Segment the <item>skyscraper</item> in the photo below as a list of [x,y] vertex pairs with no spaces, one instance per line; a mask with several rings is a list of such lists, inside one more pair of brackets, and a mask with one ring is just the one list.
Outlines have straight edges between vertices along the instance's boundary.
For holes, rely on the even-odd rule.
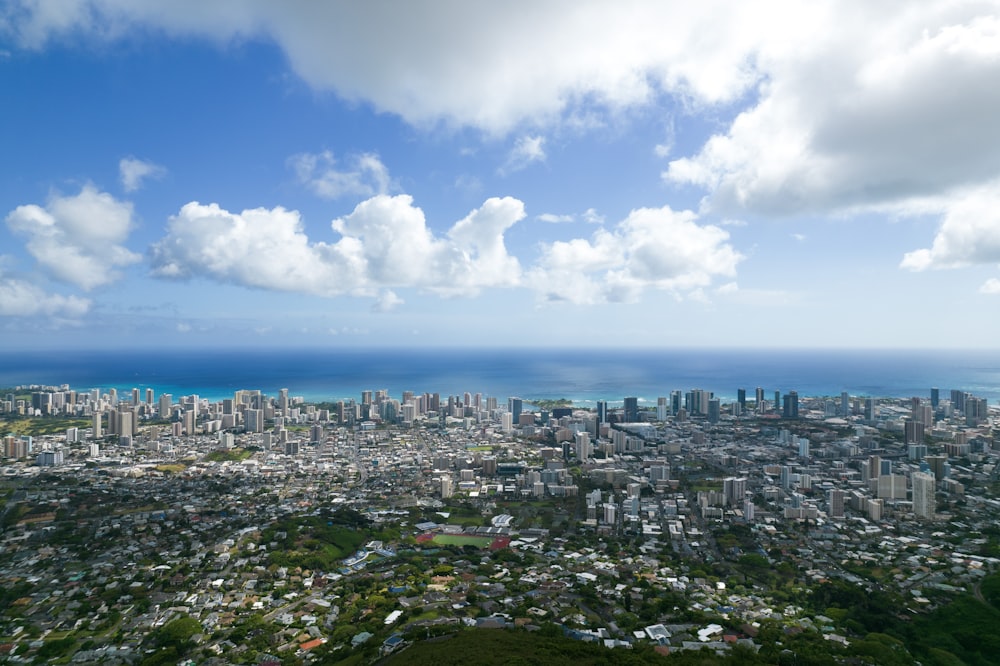
[[518,424],[523,407],[523,401],[517,397],[510,397],[508,400],[508,411],[510,412],[513,425],[514,424]]
[[746,494],[747,478],[727,477],[723,483],[723,491],[726,504],[730,506],[739,506]]
[[845,492],[840,489],[832,489],[828,492],[829,516],[832,518],[840,518],[844,517],[844,504]]
[[669,410],[668,399],[665,397],[657,397],[657,421],[663,421],[667,420]]
[[606,424],[608,421],[608,406],[607,401],[602,400],[597,402],[597,416],[599,424]]
[[746,413],[746,390],[743,388],[739,388],[737,392],[737,410],[735,414],[736,416],[740,416]]
[[711,423],[718,423],[721,416],[721,403],[719,398],[711,398],[708,402],[708,421]]
[[628,423],[633,423],[638,421],[638,401],[637,397],[626,397],[624,400],[624,421]]
[[911,479],[913,488],[912,489],[913,508],[914,514],[919,518],[934,519],[936,511],[935,486],[936,481],[933,474],[921,472],[913,472]]
[[791,391],[784,396],[783,411],[783,418],[795,419],[798,418],[798,396],[796,391]]

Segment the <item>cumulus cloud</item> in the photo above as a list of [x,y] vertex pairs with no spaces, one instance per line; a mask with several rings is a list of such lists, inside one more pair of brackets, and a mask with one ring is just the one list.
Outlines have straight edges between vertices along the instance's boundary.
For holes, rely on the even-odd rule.
[[505,162],[498,171],[502,175],[509,174],[523,169],[535,162],[545,161],[546,157],[544,147],[545,139],[541,136],[522,136],[517,139]]
[[144,180],[151,178],[162,178],[166,173],[166,168],[149,161],[145,161],[134,157],[126,157],[119,160],[119,169],[120,177],[123,187],[126,192],[132,192],[141,188]]
[[385,290],[381,292],[373,305],[373,311],[381,313],[389,312],[405,302],[404,300],[391,290]]
[[572,222],[576,219],[573,215],[563,214],[563,215],[546,213],[537,216],[538,221],[555,224]]
[[245,210],[241,213],[232,213],[214,204],[205,205],[192,201],[182,207],[180,211],[168,221],[166,236],[151,247],[151,258],[154,276],[173,278],[206,277],[238,285],[283,291],[298,291],[328,295],[350,291],[351,268],[361,270],[361,266],[354,264],[349,247],[337,248],[324,243],[312,244],[306,235],[298,212],[281,208]]
[[374,311],[386,313],[404,302],[395,289],[411,288],[443,296],[472,296],[485,289],[523,287],[536,290],[545,300],[565,300],[582,304],[633,301],[646,289],[666,290],[680,297],[694,298],[718,278],[732,278],[743,256],[730,244],[728,232],[716,226],[700,224],[695,213],[667,208],[635,210],[611,230],[600,228],[588,239],[578,238],[543,245],[540,261],[526,270],[506,246],[505,233],[525,216],[524,203],[511,197],[489,199],[439,236],[430,231],[423,212],[408,195],[377,195],[358,204],[351,213],[330,223],[339,238],[316,242],[307,236],[299,213],[281,208],[229,212],[214,204],[187,203],[168,223],[168,234],[150,248],[154,275],[166,278],[201,277],[253,288],[305,293],[331,297],[346,294],[375,297]]
[[[764,43],[779,40],[791,41],[814,25],[827,30],[832,22],[824,21],[825,5],[778,0],[750,5],[719,0],[682,4],[627,0],[615,3],[566,3],[553,0],[525,3],[512,12],[506,5],[452,0],[442,3],[407,2],[386,11],[382,3],[277,3],[260,0],[238,3],[163,0],[135,3],[118,0],[13,0],[0,21],[13,42],[32,49],[78,32],[109,41],[142,29],[160,29],[175,35],[193,35],[224,43],[233,39],[261,38],[279,45],[295,72],[316,89],[333,90],[345,99],[369,102],[378,110],[394,113],[417,125],[442,122],[481,128],[492,133],[503,133],[523,122],[538,123],[560,118],[579,125],[600,126],[593,116],[651,102],[661,90],[675,93],[698,104],[734,101],[761,78],[756,54]],[[517,35],[517,48],[512,48],[511,35]]]
[[91,302],[87,299],[74,296],[66,296],[48,293],[40,287],[26,280],[0,273],[0,316],[26,317],[41,316],[72,318],[80,317],[88,312]]
[[709,191],[708,204],[718,211],[751,211],[766,214],[824,213],[906,205],[913,198],[941,195],[1000,176],[1000,129],[994,119],[1000,114],[1000,87],[983,83],[1000,79],[1000,20],[978,3],[926,3],[911,4],[904,12],[879,4],[849,5],[825,33],[809,25],[790,51],[785,41],[762,47],[756,62],[769,75],[759,86],[759,99],[735,118],[725,131],[712,137],[695,155],[672,160],[664,176],[668,181],[702,186]]
[[588,208],[583,214],[583,218],[587,223],[594,224],[603,224],[605,220],[604,216],[599,214],[594,208]]
[[989,278],[979,289],[980,293],[992,295],[1000,294],[1000,279],[994,278]]
[[[379,195],[359,203],[350,214],[332,221],[331,228],[341,236],[334,242],[312,242],[306,234],[299,213],[281,208],[247,210],[234,214],[214,204],[189,203],[168,221],[167,235],[150,248],[154,275],[167,278],[203,277],[248,287],[331,296],[343,294],[374,295],[381,289],[411,287],[446,294],[473,294],[483,287],[515,285],[521,276],[519,262],[508,254],[502,237],[505,230],[524,217],[523,204],[513,198],[491,199],[454,225],[445,237],[436,237],[427,226],[424,214],[408,195]],[[394,297],[383,291],[382,302],[391,304]]]
[[339,168],[332,152],[325,151],[317,154],[303,153],[289,158],[288,164],[294,171],[300,182],[317,195],[329,199],[335,199],[344,196],[368,196],[387,193],[391,184],[388,170],[376,154],[368,153],[349,156],[345,168]]
[[[919,249],[905,254],[901,264],[902,268],[918,271],[933,269],[959,268],[977,264],[1000,264],[1000,180],[988,186],[965,192],[938,203],[941,208],[942,222],[930,248]],[[928,206],[933,207],[932,201]]]
[[91,185],[85,185],[76,196],[52,196],[45,207],[32,204],[17,207],[6,216],[6,223],[14,233],[27,239],[26,246],[29,252],[44,269],[53,277],[88,290],[113,282],[121,275],[118,269],[139,261],[140,257],[123,246],[133,226],[133,212],[131,203],[118,201],[108,193],[100,192]]
[[697,214],[690,211],[677,212],[665,207],[657,209],[644,208],[635,210],[613,230],[599,229],[591,238],[555,242],[544,246],[541,261],[531,272],[530,281],[547,300],[591,304],[595,303],[636,301],[643,290],[651,288],[669,291],[681,297],[696,295],[702,288],[710,286],[716,277],[733,277],[743,256],[728,242],[729,234],[717,226],[697,224]]

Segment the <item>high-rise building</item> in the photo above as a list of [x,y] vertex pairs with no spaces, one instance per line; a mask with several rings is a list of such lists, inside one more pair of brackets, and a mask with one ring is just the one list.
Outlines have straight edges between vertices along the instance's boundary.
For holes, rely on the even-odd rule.
[[743,388],[739,388],[737,391],[737,408],[733,415],[737,416],[741,416],[746,413],[746,390]]
[[246,409],[244,413],[245,425],[245,431],[253,433],[258,433],[263,432],[264,420],[263,411],[258,409]]
[[657,421],[666,421],[668,416],[669,408],[668,399],[665,397],[657,397]]
[[601,400],[597,402],[597,416],[599,424],[604,424],[608,423],[608,405],[607,401]]
[[946,472],[947,462],[947,456],[943,455],[928,455],[924,457],[924,462],[928,467],[929,472],[934,475],[936,479],[943,479],[947,476]]
[[844,516],[845,492],[840,489],[832,489],[828,492],[829,516],[832,518],[843,518]]
[[721,417],[721,403],[719,398],[711,398],[708,402],[708,421],[711,423],[718,423]]
[[840,409],[840,415],[843,417],[847,417],[851,412],[850,406],[849,395],[847,391],[843,391],[841,394]]
[[913,487],[912,492],[913,508],[914,514],[919,518],[934,519],[936,511],[935,486],[935,478],[933,474],[921,472],[914,472],[911,477]]
[[510,397],[508,400],[508,410],[511,415],[512,424],[517,424],[520,422],[520,418],[523,407],[523,401],[517,397]]
[[939,397],[939,389],[936,387],[932,387],[930,391],[931,408],[937,409],[940,400]]
[[866,421],[873,422],[876,420],[877,412],[877,406],[875,398],[871,397],[865,398],[864,409],[865,410],[864,417]]
[[[171,411],[172,395],[168,393],[164,393],[160,395],[158,403],[158,415],[160,419],[169,419],[171,416]],[[230,399],[230,405],[233,403]]]
[[730,506],[740,506],[744,499],[746,493],[747,483],[747,478],[727,477],[723,483],[723,491],[725,499],[725,503]]
[[866,511],[870,520],[874,521],[878,521],[882,519],[883,503],[881,499],[868,499],[866,503]]
[[624,400],[624,421],[627,423],[633,423],[638,421],[638,397],[626,397]]
[[448,498],[452,497],[453,491],[453,482],[451,478],[447,476],[440,477],[440,492],[442,498]]
[[761,387],[756,387],[755,392],[755,408],[758,413],[762,413],[764,409],[764,389]]
[[798,395],[796,391],[791,391],[784,396],[783,409],[783,417],[790,419],[798,419]]
[[923,443],[925,435],[925,423],[912,419],[907,419],[904,423],[904,443],[909,444],[919,444]]
[[670,395],[670,405],[671,415],[676,415],[682,410],[682,393],[678,390],[673,390]]

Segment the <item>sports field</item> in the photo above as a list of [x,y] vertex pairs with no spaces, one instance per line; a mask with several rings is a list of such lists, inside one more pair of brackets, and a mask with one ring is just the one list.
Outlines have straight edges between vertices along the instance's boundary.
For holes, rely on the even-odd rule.
[[496,550],[507,547],[510,542],[510,537],[499,537],[479,536],[460,534],[438,534],[427,533],[420,535],[417,539],[418,543],[432,543],[436,545],[443,546],[452,545],[461,547],[469,545],[482,549],[488,548],[492,550]]

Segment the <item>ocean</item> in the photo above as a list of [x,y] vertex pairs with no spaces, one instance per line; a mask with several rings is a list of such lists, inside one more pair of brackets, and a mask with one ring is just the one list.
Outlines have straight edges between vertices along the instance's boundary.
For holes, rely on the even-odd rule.
[[625,396],[638,396],[641,404],[655,404],[657,397],[696,388],[711,391],[725,401],[734,400],[740,387],[746,389],[751,400],[758,385],[771,397],[774,391],[796,390],[800,396],[839,396],[843,390],[854,396],[895,397],[929,397],[931,387],[939,387],[943,399],[951,389],[966,390],[993,403],[1000,399],[1000,351],[800,350],[764,350],[464,349],[404,349],[318,350],[302,349],[212,350],[0,352],[0,387],[35,384],[72,386],[76,390],[152,388],[157,395],[166,392],[175,396],[195,394],[213,400],[231,397],[236,389],[257,389],[274,396],[281,387],[310,401],[360,399],[361,391],[385,389],[398,400],[403,391],[438,392],[444,396],[478,392],[502,400],[514,395],[526,400],[565,398],[580,406],[593,406],[597,399],[620,405]]

